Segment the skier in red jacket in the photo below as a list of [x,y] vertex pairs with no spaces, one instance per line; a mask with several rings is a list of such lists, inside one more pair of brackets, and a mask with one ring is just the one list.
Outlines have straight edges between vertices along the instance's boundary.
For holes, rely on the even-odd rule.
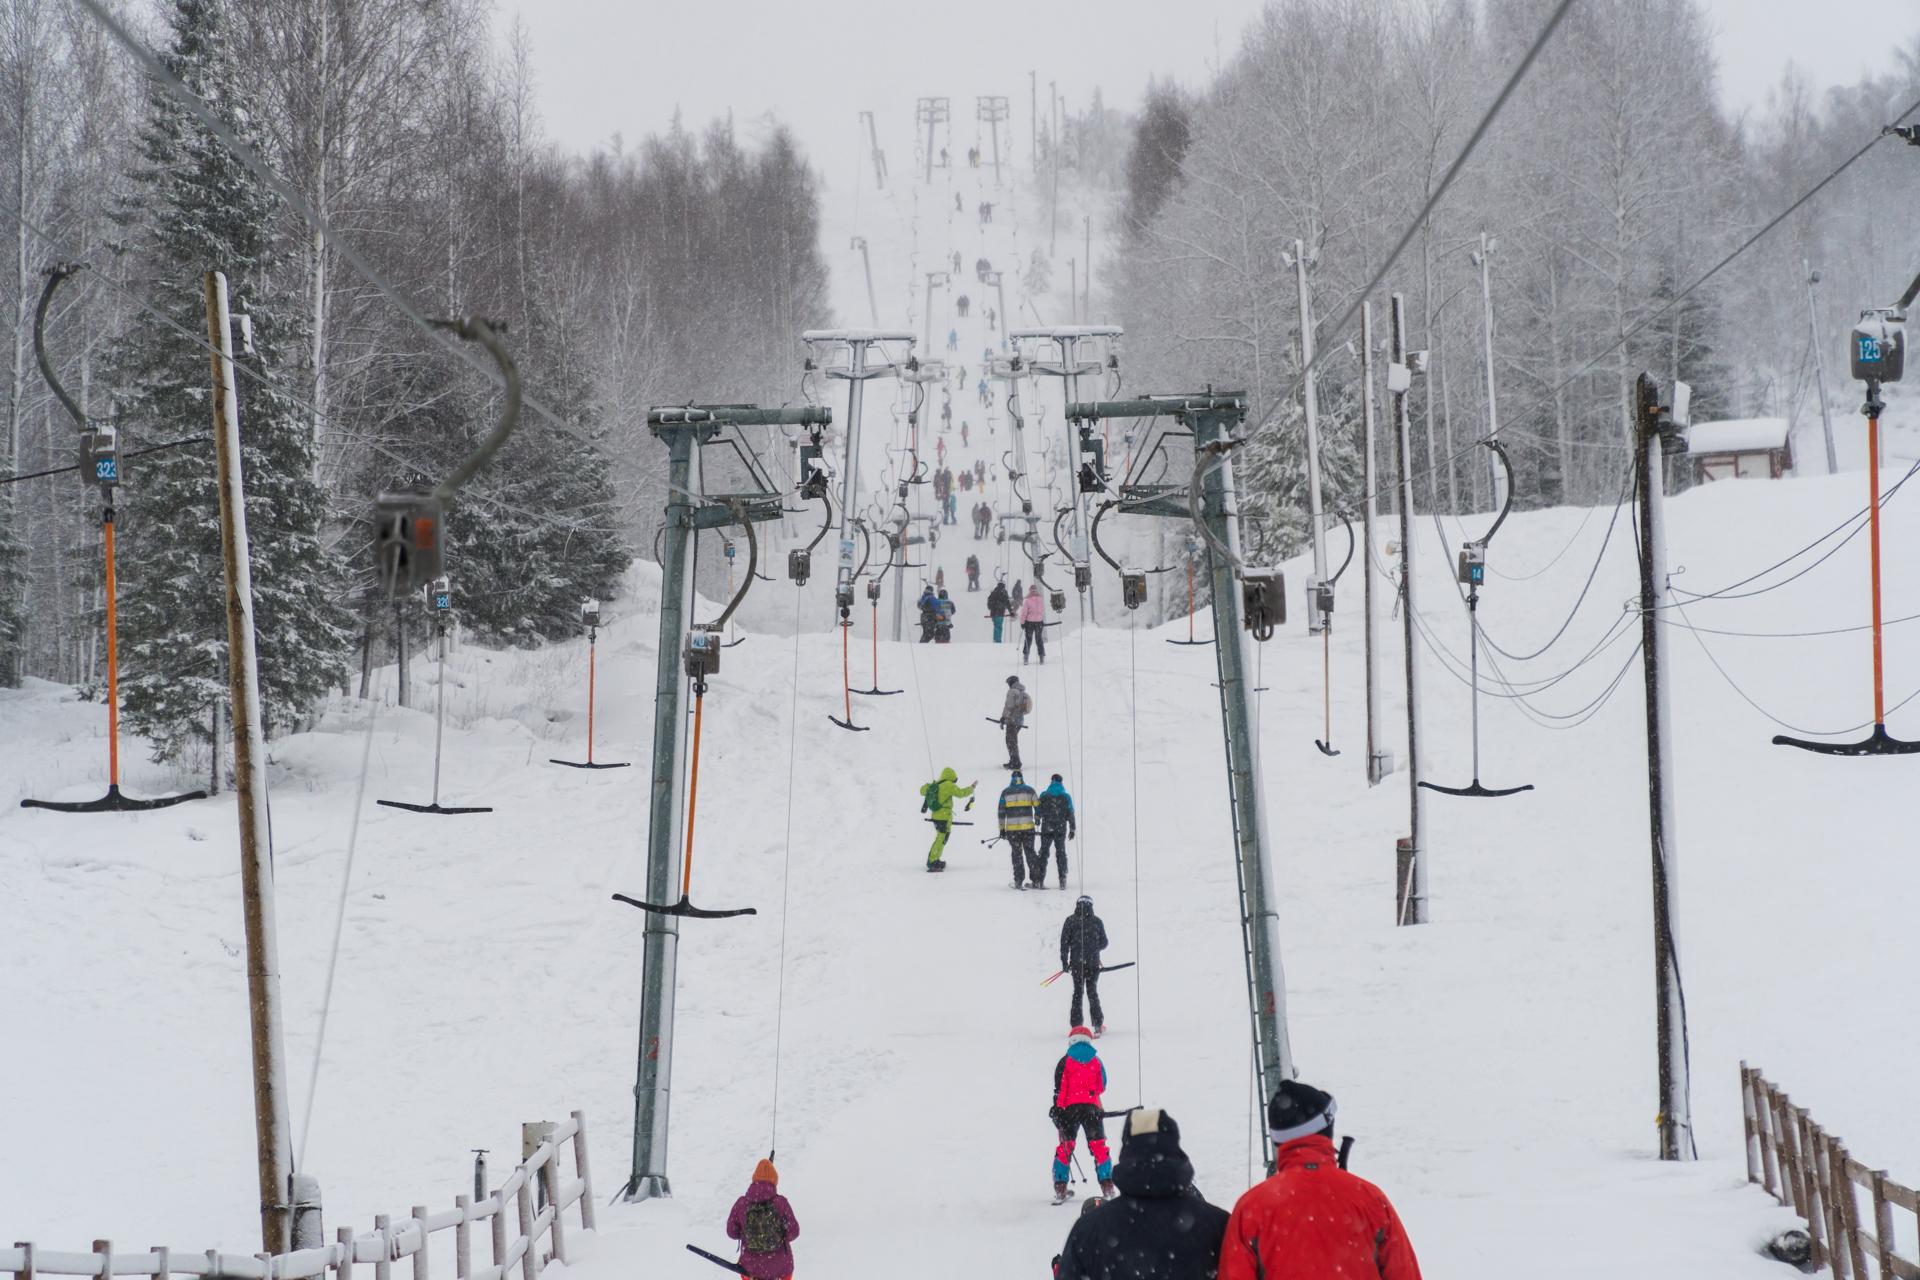
[[1107,1084],[1105,1069],[1094,1048],[1090,1030],[1076,1025],[1070,1032],[1068,1050],[1056,1066],[1054,1074],[1054,1102],[1048,1113],[1055,1126],[1058,1140],[1053,1163],[1054,1204],[1063,1203],[1071,1194],[1068,1178],[1078,1133],[1085,1131],[1089,1152],[1096,1165],[1096,1177],[1105,1196],[1118,1194],[1112,1182],[1112,1163],[1104,1131],[1102,1095]]
[[1231,1214],[1221,1251],[1220,1280],[1421,1280],[1420,1269],[1405,1231],[1386,1195],[1370,1183],[1341,1169],[1332,1139],[1335,1104],[1331,1096],[1302,1082],[1284,1081],[1269,1105],[1269,1128],[1276,1152],[1276,1173],[1241,1196]]

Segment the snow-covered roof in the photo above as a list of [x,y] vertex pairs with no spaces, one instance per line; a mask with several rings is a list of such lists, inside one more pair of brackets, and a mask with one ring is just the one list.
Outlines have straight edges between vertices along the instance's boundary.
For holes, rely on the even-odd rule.
[[1785,418],[1756,418],[1692,424],[1687,433],[1689,455],[1771,450],[1786,447],[1790,423]]

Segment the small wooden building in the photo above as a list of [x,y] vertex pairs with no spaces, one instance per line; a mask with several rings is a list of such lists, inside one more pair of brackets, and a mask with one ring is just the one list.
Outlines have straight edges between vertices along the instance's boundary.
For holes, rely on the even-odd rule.
[[1794,466],[1787,418],[1759,418],[1693,424],[1687,433],[1688,453],[1696,484],[1732,478],[1781,478]]

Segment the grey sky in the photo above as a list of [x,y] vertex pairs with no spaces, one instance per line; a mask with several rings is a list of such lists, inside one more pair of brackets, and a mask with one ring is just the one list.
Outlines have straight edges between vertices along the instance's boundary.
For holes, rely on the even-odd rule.
[[[858,110],[874,109],[896,172],[911,164],[912,112],[917,95],[949,95],[959,149],[971,141],[975,94],[1004,94],[1012,101],[1014,152],[1024,161],[1028,136],[1029,70],[1037,70],[1043,115],[1049,79],[1077,106],[1098,83],[1114,105],[1131,105],[1152,74],[1198,84],[1259,8],[1258,0],[1153,0],[1035,5],[1025,0],[977,0],[954,6],[869,5],[828,8],[785,0],[722,0],[705,4],[620,0],[501,0],[498,20],[503,29],[518,12],[532,34],[541,108],[550,137],[584,150],[622,133],[630,142],[665,126],[677,104],[696,126],[732,107],[743,134],[769,110],[791,123],[831,184],[838,187],[864,154],[855,129]],[[1718,31],[1723,96],[1733,109],[1760,105],[1791,59],[1822,89],[1888,63],[1826,0],[1704,0]],[[1902,5],[1879,7],[1889,17]],[[1899,25],[1920,29],[1911,16]]]

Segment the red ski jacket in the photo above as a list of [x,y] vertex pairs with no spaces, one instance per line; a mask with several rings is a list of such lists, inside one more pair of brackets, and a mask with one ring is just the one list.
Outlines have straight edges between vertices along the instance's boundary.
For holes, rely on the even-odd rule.
[[1404,1229],[1386,1196],[1374,1185],[1339,1168],[1332,1140],[1317,1134],[1279,1147],[1276,1174],[1246,1191],[1233,1209],[1221,1250],[1220,1280],[1422,1280],[1418,1264]]
[[1068,1053],[1056,1064],[1054,1105],[1062,1109],[1076,1105],[1100,1106],[1106,1083],[1105,1068],[1090,1044],[1077,1038]]

